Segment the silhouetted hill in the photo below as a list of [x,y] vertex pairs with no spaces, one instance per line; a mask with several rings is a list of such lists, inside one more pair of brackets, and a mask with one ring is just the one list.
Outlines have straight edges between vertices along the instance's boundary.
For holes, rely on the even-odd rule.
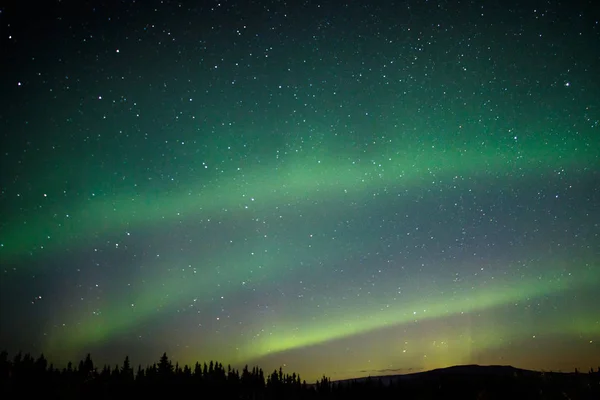
[[364,382],[369,379],[381,381],[386,386],[392,383],[404,381],[432,380],[439,377],[448,376],[459,376],[480,377],[484,376],[507,377],[531,377],[540,376],[543,374],[571,374],[573,373],[551,372],[543,372],[517,368],[512,366],[496,365],[484,366],[473,364],[471,365],[460,365],[426,371],[416,372],[404,374],[388,375],[368,376],[334,381],[334,383],[344,384],[350,382]]

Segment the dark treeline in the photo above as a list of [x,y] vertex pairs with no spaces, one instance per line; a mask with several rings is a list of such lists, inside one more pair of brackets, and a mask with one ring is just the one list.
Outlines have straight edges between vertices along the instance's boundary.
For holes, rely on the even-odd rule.
[[586,373],[541,373],[502,367],[502,371],[489,369],[484,373],[450,369],[417,374],[413,376],[386,378],[371,378],[334,382],[324,377],[312,385],[302,381],[299,375],[284,373],[281,368],[265,375],[262,369],[245,367],[242,371],[214,362],[184,366],[174,365],[164,353],[158,363],[144,367],[133,368],[127,356],[121,365],[97,367],[89,355],[77,365],[70,363],[64,368],[56,368],[42,355],[37,358],[19,353],[11,360],[5,351],[0,354],[0,398],[88,399],[138,398],[143,399],[190,398],[239,399],[250,400],[293,399],[449,399],[569,399],[600,399],[600,369]]

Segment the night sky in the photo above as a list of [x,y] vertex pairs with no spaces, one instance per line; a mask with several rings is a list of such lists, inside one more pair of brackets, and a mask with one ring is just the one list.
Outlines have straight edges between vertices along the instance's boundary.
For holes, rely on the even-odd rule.
[[214,360],[240,367],[247,363],[269,371],[280,366],[310,381],[325,374],[333,379],[425,370],[459,364],[501,364],[541,370],[586,370],[600,361],[600,17],[593,1],[531,1],[211,1],[190,2],[148,1],[22,1],[0,10],[0,349],[44,354],[58,366],[91,353],[95,363],[118,364],[128,354],[134,365],[153,363],[165,352],[179,363]]

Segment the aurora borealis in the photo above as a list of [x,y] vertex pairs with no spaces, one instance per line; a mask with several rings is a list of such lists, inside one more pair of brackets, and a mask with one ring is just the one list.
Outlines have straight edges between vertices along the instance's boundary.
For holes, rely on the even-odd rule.
[[531,369],[566,370],[595,368],[600,357],[600,55],[600,20],[592,3],[447,2],[413,1],[389,2],[128,2],[75,4],[53,1],[32,10],[23,5],[1,8],[0,209],[0,347],[43,354],[57,363],[78,359],[90,351],[97,362],[119,363],[127,353],[135,365],[155,362],[164,351],[181,364],[213,359],[231,365],[258,364],[268,371],[281,366],[312,380],[325,374],[333,379],[415,371],[459,364],[502,364]]

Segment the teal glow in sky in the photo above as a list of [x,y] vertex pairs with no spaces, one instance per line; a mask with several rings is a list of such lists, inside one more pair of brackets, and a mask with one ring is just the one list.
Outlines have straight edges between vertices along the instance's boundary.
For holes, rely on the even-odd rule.
[[[212,6],[208,3],[194,10],[174,5],[121,5],[114,9],[84,5],[35,11],[45,15],[38,26],[19,9],[3,12],[2,65],[11,65],[4,79],[1,116],[0,325],[0,343],[10,351],[43,352],[58,364],[91,352],[99,362],[116,363],[127,353],[135,364],[152,363],[164,352],[183,363],[214,359],[226,364],[259,363],[266,371],[283,365],[311,380],[324,374],[334,379],[436,368],[460,363],[505,364],[536,369],[590,368],[600,355],[600,308],[594,300],[600,282],[599,247],[600,88],[596,70],[600,46],[599,34],[585,7],[534,11],[509,4],[490,4],[484,13],[470,6],[418,2],[392,5],[356,2],[341,9],[331,3]],[[47,46],[59,37],[64,46]]]

